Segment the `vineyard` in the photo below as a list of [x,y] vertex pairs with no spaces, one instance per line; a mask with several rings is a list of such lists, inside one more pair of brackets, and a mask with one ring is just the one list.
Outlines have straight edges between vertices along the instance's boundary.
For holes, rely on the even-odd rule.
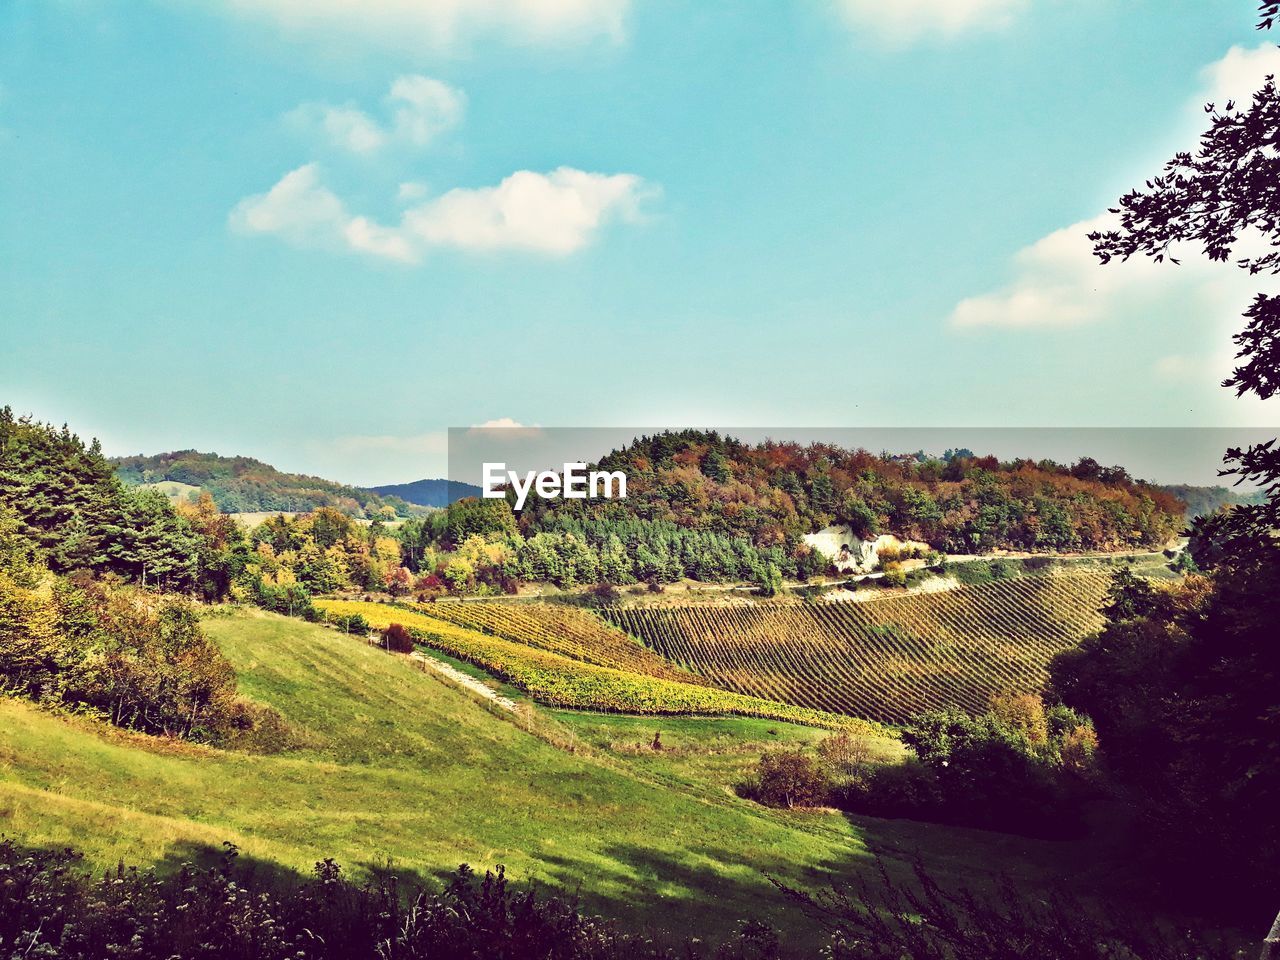
[[662,656],[728,690],[805,707],[898,723],[916,712],[950,706],[981,712],[995,694],[1040,690],[1046,680],[1048,662],[1102,624],[1100,609],[1111,580],[1105,573],[1093,570],[1002,580],[941,593],[901,595],[860,603],[782,601],[744,606],[626,607],[607,611],[606,616]]
[[[860,725],[855,720],[799,705],[782,703],[698,684],[686,683],[609,667],[488,634],[404,607],[361,601],[316,600],[316,605],[330,621],[339,624],[359,614],[373,629],[384,629],[394,622],[404,626],[420,644],[471,663],[513,684],[540,702],[554,706],[642,714],[685,714],[753,716],[833,729]],[[861,724],[868,733],[878,732],[877,727]],[[511,605],[502,605],[501,611],[512,611]]]
[[438,603],[417,605],[418,610],[433,618],[595,665],[666,679],[707,686],[706,679],[678,668],[634,639],[622,630],[584,609],[563,604],[531,603]]

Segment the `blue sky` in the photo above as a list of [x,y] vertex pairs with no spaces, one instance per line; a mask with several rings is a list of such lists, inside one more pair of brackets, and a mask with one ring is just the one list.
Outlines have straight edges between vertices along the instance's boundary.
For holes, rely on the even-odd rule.
[[1263,426],[1278,419],[1267,404],[1236,401],[1216,384],[1230,368],[1230,337],[1258,281],[1209,266],[1100,268],[1090,260],[1083,227],[1197,133],[1204,99],[1247,94],[1280,57],[1254,30],[1249,0],[812,0],[802,3],[587,0],[211,0],[198,4],[173,0],[8,0],[0,10],[0,402],[100,437],[112,454],[190,447],[257,456],[281,467],[367,484],[440,473],[446,427],[509,420],[545,425],[745,423],[818,426]]

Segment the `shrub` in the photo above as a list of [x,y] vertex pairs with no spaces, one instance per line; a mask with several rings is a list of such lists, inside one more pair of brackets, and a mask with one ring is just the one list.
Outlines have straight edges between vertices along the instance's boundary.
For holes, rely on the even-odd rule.
[[408,629],[399,623],[390,623],[382,632],[384,645],[388,651],[405,654],[412,653],[415,649],[415,643]]
[[872,750],[867,737],[855,735],[846,730],[842,730],[826,738],[819,744],[818,751],[822,760],[837,774],[848,775],[858,773],[872,758]]
[[236,865],[237,850],[229,843],[220,864],[206,870],[188,865],[168,876],[121,866],[100,878],[90,878],[73,852],[24,851],[5,839],[0,842],[0,955],[58,960],[105,960],[125,956],[139,960],[222,957],[249,960],[374,957],[419,958],[507,957],[534,960],[642,960],[677,956],[648,940],[621,934],[608,922],[581,913],[575,902],[513,889],[501,868],[480,878],[464,864],[438,890],[405,889],[387,874],[360,884],[348,880],[334,860],[319,861],[309,882],[265,885]]
[[[125,585],[113,578],[97,580],[85,570],[64,578],[34,567],[16,579],[0,569],[0,686],[8,692],[87,711],[120,726],[146,733],[223,744],[253,726],[251,713],[236,697],[236,676],[231,664],[201,630],[195,606],[180,597],[160,595]],[[252,714],[264,723],[269,707]]]
[[767,806],[788,808],[817,806],[826,802],[830,792],[830,779],[823,767],[810,756],[799,750],[767,752],[760,760],[755,781],[748,788],[749,797]]
[[326,616],[329,621],[339,627],[344,633],[353,634],[367,634],[370,629],[369,623],[361,613],[347,614],[337,614],[331,613]]
[[905,764],[872,768],[835,790],[836,803],[848,809],[880,816],[898,816],[953,823],[1038,836],[1059,837],[1072,834],[1082,826],[1078,793],[1083,785],[1079,775],[1091,772],[1096,741],[1089,723],[1063,707],[1046,711],[1039,698],[1028,694],[996,698],[990,712],[973,718],[953,708],[919,715],[904,727],[901,739],[916,751],[916,759]]
[[834,805],[849,811],[887,818],[905,817],[922,820],[942,820],[946,807],[945,797],[935,774],[918,760],[913,758],[901,763],[869,765],[859,775],[840,782],[833,788],[831,796]]
[[1000,696],[993,698],[991,712],[1004,726],[1022,735],[1031,746],[1039,746],[1048,743],[1049,731],[1044,704],[1039,696],[1031,694]]
[[897,562],[893,562],[886,567],[880,580],[881,585],[887,588],[901,588],[906,586],[908,578],[906,572]]
[[602,606],[612,605],[620,600],[621,595],[616,586],[606,581],[602,581],[589,589],[588,593],[591,600],[594,604]]

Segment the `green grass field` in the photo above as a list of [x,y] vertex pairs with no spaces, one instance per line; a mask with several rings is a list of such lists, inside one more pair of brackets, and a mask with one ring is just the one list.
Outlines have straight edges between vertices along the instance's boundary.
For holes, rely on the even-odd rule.
[[[85,719],[58,716],[12,699],[0,698],[0,832],[28,844],[77,847],[99,868],[126,862],[173,865],[205,856],[229,839],[250,859],[292,870],[304,870],[329,855],[354,872],[390,869],[432,877],[466,862],[480,868],[504,864],[515,879],[583,890],[585,905],[636,925],[716,937],[745,917],[767,918],[798,930],[805,927],[772,890],[764,874],[805,885],[860,875],[870,865],[873,850],[900,866],[917,850],[941,877],[981,883],[986,870],[1005,872],[1034,887],[1073,873],[1084,886],[1107,884],[1108,867],[1077,846],[922,824],[850,818],[830,812],[780,813],[737,798],[729,786],[770,744],[820,739],[822,731],[759,719],[601,716],[537,708],[539,737],[525,730],[527,717],[498,715],[476,698],[397,656],[327,628],[252,610],[209,617],[205,627],[236,664],[243,694],[278,708],[296,728],[305,745],[276,757],[239,754],[128,734]],[[664,751],[645,750],[656,729],[662,732]]]
[[172,500],[193,501],[198,498],[202,488],[198,486],[176,481],[166,480],[140,485],[144,488],[157,490]]

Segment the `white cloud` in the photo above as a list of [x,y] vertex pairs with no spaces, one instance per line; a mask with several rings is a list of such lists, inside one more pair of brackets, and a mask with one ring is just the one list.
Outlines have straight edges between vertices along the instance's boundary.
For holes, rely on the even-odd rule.
[[471,430],[500,429],[527,429],[525,425],[514,419],[509,417],[495,418],[473,426]]
[[419,75],[405,75],[393,81],[386,99],[388,118],[384,124],[353,104],[335,105],[320,103],[303,104],[289,113],[287,120],[296,127],[315,133],[334,146],[356,154],[373,154],[391,145],[423,148],[441,134],[459,123],[465,111],[466,99],[462,92],[436,79]]
[[[1055,328],[1070,327],[1146,314],[1197,309],[1216,319],[1240,315],[1257,284],[1232,264],[1209,263],[1196,248],[1173,252],[1182,265],[1158,264],[1143,256],[1102,266],[1092,253],[1088,232],[1113,226],[1116,218],[1107,213],[1053,232],[1015,254],[1013,279],[1000,289],[959,301],[948,319],[953,327]],[[1245,100],[1258,88],[1267,73],[1280,73],[1280,50],[1269,43],[1251,51],[1237,46],[1203,71],[1204,87],[1187,106],[1189,124],[1185,139],[1192,140],[1204,122],[1202,104],[1211,100],[1224,107],[1228,99]],[[1165,158],[1153,158],[1153,170]],[[1245,238],[1241,249],[1257,240]]]
[[639,216],[639,204],[649,191],[640,177],[630,174],[599,174],[563,167],[547,174],[519,170],[494,187],[455,189],[406,209],[398,226],[385,226],[366,216],[353,215],[342,200],[322,184],[318,164],[310,163],[290,172],[266,193],[243,199],[229,217],[231,227],[241,233],[275,235],[297,245],[345,250],[408,263],[417,262],[428,249],[439,248],[473,251],[523,250],[555,256],[571,255],[591,242],[604,224],[613,220],[635,221]]
[[408,181],[400,184],[397,191],[397,200],[403,203],[421,199],[427,196],[429,192],[428,186],[424,183],[413,181]]
[[1280,48],[1272,43],[1266,43],[1251,49],[1233,45],[1224,57],[1202,70],[1205,87],[1203,93],[1194,100],[1193,107],[1200,108],[1204,102],[1211,102],[1221,109],[1232,99],[1244,105],[1262,85],[1267,75],[1280,75]]
[[572,43],[601,38],[621,40],[629,0],[359,0],[218,0],[221,9],[247,18],[271,23],[288,35],[339,44],[363,43],[420,53],[458,48],[477,36],[496,35],[518,43]]
[[571,254],[588,244],[602,224],[611,219],[636,220],[643,189],[641,178],[631,174],[602,175],[561,166],[547,175],[524,170],[511,174],[495,187],[454,189],[406,213],[403,228],[426,244],[476,251],[508,249],[525,249],[556,255]]
[[836,0],[839,12],[856,32],[868,31],[878,39],[895,46],[904,46],[929,37],[949,38],[968,31],[1006,27],[1029,4],[1029,0]]
[[233,228],[245,233],[275,234],[295,243],[305,244],[324,238],[330,240],[341,234],[351,218],[341,200],[321,184],[318,165],[311,162],[284,175],[266,194],[249,197],[241,201],[231,213],[230,221]]
[[439,134],[455,125],[461,120],[466,105],[465,94],[438,80],[420,75],[405,75],[394,81],[389,95],[394,115],[392,127],[397,136],[417,146],[424,146]]

